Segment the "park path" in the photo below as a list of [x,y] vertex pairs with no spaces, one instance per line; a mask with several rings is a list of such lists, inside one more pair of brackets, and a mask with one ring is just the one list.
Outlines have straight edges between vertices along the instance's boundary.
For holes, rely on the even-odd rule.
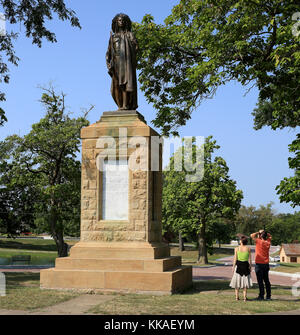
[[[233,274],[232,269],[233,256],[229,256],[217,260],[222,261],[224,265],[220,265],[211,267],[193,267],[193,280],[197,281],[206,280],[217,280],[215,279],[224,280],[231,280]],[[269,278],[272,285],[292,286],[295,282],[295,276],[287,276],[280,273],[277,274],[270,268]],[[257,283],[254,267],[255,247],[250,245],[251,250],[252,260],[252,271],[251,275],[253,283]],[[275,253],[279,248],[275,246],[271,246],[270,250],[270,254]]]

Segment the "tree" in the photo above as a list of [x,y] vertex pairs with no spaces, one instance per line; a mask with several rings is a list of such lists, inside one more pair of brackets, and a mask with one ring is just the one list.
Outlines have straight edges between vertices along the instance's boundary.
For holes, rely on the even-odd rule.
[[289,146],[289,151],[295,153],[295,157],[290,157],[288,160],[290,169],[294,169],[294,176],[290,177],[289,178],[285,177],[276,188],[277,193],[280,197],[280,202],[285,202],[290,203],[293,208],[300,205],[300,134],[298,134],[297,139],[292,142]]
[[168,168],[169,171],[164,171],[163,204],[163,227],[171,227],[172,230],[186,235],[191,234],[196,234],[199,246],[198,259],[199,263],[208,263],[207,252],[208,241],[207,240],[207,226],[218,218],[225,218],[232,219],[238,210],[243,196],[241,191],[236,189],[236,182],[231,179],[228,174],[229,170],[224,159],[220,157],[211,158],[214,150],[219,148],[215,141],[209,136],[205,141],[204,145],[199,149],[194,143],[192,148],[193,159],[194,163],[197,152],[203,152],[204,165],[203,176],[201,180],[190,182],[186,177],[191,174],[184,163],[182,165],[182,171],[176,171],[175,164],[176,157],[183,152],[185,153],[180,157],[186,158],[185,154],[186,146],[179,148],[171,158]]
[[298,1],[264,0],[200,0],[182,0],[173,9],[163,25],[155,24],[152,15],[146,15],[140,24],[135,24],[134,28],[139,44],[138,67],[140,71],[139,81],[148,101],[152,103],[157,111],[157,116],[153,123],[157,127],[161,128],[163,133],[176,132],[176,127],[184,125],[191,116],[192,111],[206,98],[212,97],[219,86],[233,79],[246,86],[252,85],[257,87],[259,91],[258,105],[254,112],[255,124],[257,128],[268,124],[274,129],[285,127],[295,127],[299,125],[300,117],[299,85],[300,65],[299,34],[295,34],[293,14],[299,11]]
[[259,228],[258,230],[259,224],[258,219],[256,213],[256,208],[253,206],[245,207],[247,206],[242,205],[235,220],[236,228],[236,232],[239,234],[243,234],[248,236],[252,233],[259,230]]
[[207,240],[211,243],[207,243],[209,244],[212,251],[213,251],[213,242],[217,241],[219,245],[219,249],[221,247],[221,243],[230,243],[231,239],[235,237],[236,230],[235,232],[235,226],[233,220],[223,219],[224,218],[219,218],[214,221],[213,221],[208,225],[207,232],[208,237]]
[[79,150],[80,144],[80,132],[81,128],[89,124],[86,118],[88,111],[81,117],[72,119],[66,110],[65,103],[65,93],[57,95],[52,87],[45,89],[40,101],[46,109],[46,115],[37,123],[32,125],[31,131],[23,137],[19,137],[15,136],[18,142],[19,146],[18,150],[13,158],[15,164],[20,166],[33,176],[35,176],[35,181],[39,190],[39,201],[35,204],[36,212],[42,214],[37,216],[37,222],[44,225],[51,233],[57,246],[59,257],[67,256],[68,246],[64,241],[64,234],[67,229],[73,229],[75,219],[78,231],[79,229],[81,169],[80,162],[76,160],[76,154]]
[[[53,15],[56,14],[60,20],[69,20],[72,26],[81,28],[79,21],[73,10],[67,8],[64,0],[0,0],[1,11],[5,16],[6,21],[13,25],[14,24],[23,24],[26,32],[26,37],[31,38],[33,44],[35,44],[39,47],[41,47],[43,38],[53,43],[57,41],[54,33],[47,29],[45,22],[53,19]],[[15,54],[13,42],[18,36],[18,34],[13,32],[7,33],[3,36],[0,36],[0,48],[1,52],[0,57],[0,82],[9,83],[10,78],[7,63],[8,62],[18,66],[19,59]],[[7,120],[4,109],[0,108],[0,127]],[[5,94],[0,91],[0,101],[5,101]]]
[[[162,25],[155,24],[152,15],[145,15],[142,22],[134,24],[135,34],[139,42],[138,66],[140,70],[139,81],[147,99],[158,112],[152,124],[161,129],[163,134],[177,134],[177,128],[186,124],[192,113],[204,99],[213,97],[218,87],[233,79],[246,87],[257,87],[259,93],[257,105],[253,112],[255,130],[261,129],[265,125],[275,130],[287,127],[295,128],[300,125],[300,110],[299,87],[300,68],[299,25],[294,15],[299,11],[298,1],[266,0],[180,0]],[[285,178],[279,187],[282,201],[297,203],[299,196],[298,190],[299,180],[297,172],[294,179]],[[297,160],[297,169],[299,169],[299,160]]]
[[0,142],[0,232],[12,236],[16,236],[19,232],[28,231],[35,227],[34,220],[34,205],[38,198],[39,193],[35,185],[37,179],[19,165],[16,165],[14,160],[11,159],[15,154],[18,149],[18,145],[14,136],[10,136],[4,141]]
[[272,207],[273,203],[271,202],[265,206],[261,204],[258,209],[254,206],[241,206],[238,214],[235,219],[236,231],[237,233],[242,234],[249,236],[252,233],[265,228],[270,224],[275,216],[275,213]]
[[293,214],[279,214],[273,218],[273,219],[266,227],[267,231],[272,235],[272,244],[277,245],[284,243],[291,243],[296,240],[300,240],[300,212],[296,212]]

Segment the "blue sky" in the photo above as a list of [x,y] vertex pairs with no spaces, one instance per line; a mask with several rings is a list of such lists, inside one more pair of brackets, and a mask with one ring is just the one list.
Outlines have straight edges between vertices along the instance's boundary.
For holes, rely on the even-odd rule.
[[[7,101],[1,105],[6,110],[8,121],[0,130],[0,140],[14,133],[23,135],[30,131],[30,126],[44,116],[44,111],[39,102],[41,91],[38,86],[47,86],[50,80],[57,90],[67,94],[66,102],[74,116],[79,116],[82,108],[88,108],[92,103],[96,107],[88,116],[91,124],[100,119],[103,112],[117,110],[110,94],[110,79],[106,68],[105,59],[112,19],[119,11],[128,14],[133,21],[140,22],[143,16],[148,13],[153,15],[156,23],[162,23],[173,7],[180,0],[123,0],[105,1],[101,0],[67,1],[68,6],[75,10],[82,26],[81,30],[71,27],[68,22],[62,22],[56,19],[48,23],[48,27],[55,32],[58,42],[54,44],[45,41],[41,49],[33,45],[29,39],[24,36],[24,28],[19,25],[7,26],[8,31],[13,30],[21,34],[15,45],[16,54],[21,58],[18,68],[9,64],[11,78],[10,85],[1,85],[1,90],[6,92]],[[243,204],[258,206],[273,201],[276,212],[293,212],[299,208],[294,209],[288,204],[280,203],[275,188],[283,177],[292,175],[293,171],[288,168],[288,145],[295,139],[297,131],[288,129],[273,131],[266,127],[258,131],[253,130],[253,119],[251,113],[257,102],[257,89],[252,89],[245,97],[246,89],[237,83],[232,82],[220,88],[215,97],[202,103],[185,126],[179,129],[180,136],[205,136],[213,135],[221,147],[217,154],[225,159],[230,169],[230,174],[244,194]],[[155,110],[146,101],[140,89],[138,93],[139,105],[138,111],[143,114],[149,125],[155,116]]]

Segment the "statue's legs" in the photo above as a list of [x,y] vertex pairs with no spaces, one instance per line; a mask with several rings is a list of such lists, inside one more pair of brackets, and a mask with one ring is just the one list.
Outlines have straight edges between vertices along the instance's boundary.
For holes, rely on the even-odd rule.
[[120,110],[136,110],[137,108],[137,96],[136,92],[132,91],[126,91],[126,86],[124,85],[120,86],[116,77],[117,76],[113,76],[112,80],[111,93],[113,98],[119,109]]
[[118,84],[118,80],[116,76],[113,76],[112,79],[111,93],[113,98],[119,109],[122,109],[123,105],[123,98],[122,91],[119,86]]

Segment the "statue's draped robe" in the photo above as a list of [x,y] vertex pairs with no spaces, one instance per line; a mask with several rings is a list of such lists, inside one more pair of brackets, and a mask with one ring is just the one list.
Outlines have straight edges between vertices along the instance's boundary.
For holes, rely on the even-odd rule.
[[126,100],[125,104],[127,109],[135,110],[137,107],[137,91],[136,68],[136,56],[137,42],[132,32],[121,32],[119,33],[115,33],[110,39],[108,49],[106,55],[106,61],[111,67],[109,73],[112,77],[111,93],[114,100],[118,106],[120,108],[124,107],[123,100],[123,91],[126,91]]

